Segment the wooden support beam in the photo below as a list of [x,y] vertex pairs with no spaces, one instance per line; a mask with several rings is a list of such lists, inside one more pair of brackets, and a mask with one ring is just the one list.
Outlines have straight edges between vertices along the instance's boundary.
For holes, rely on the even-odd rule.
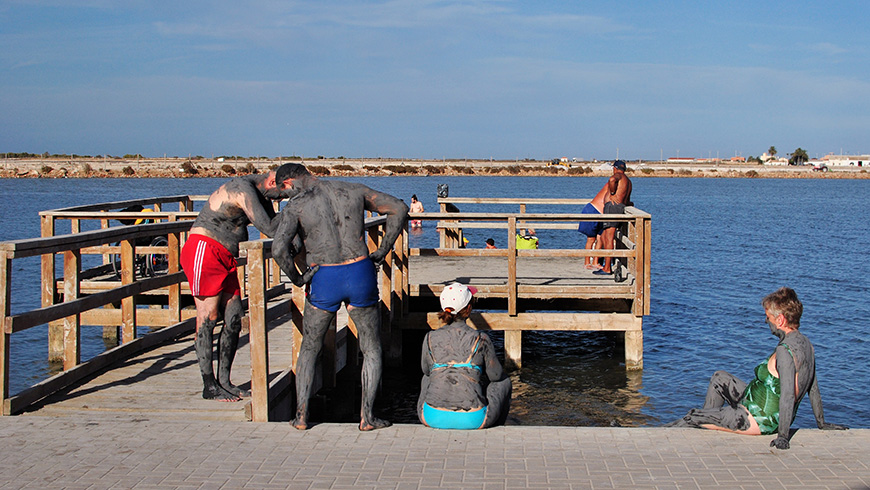
[[[81,329],[80,314],[78,312],[63,319],[64,332],[64,345],[63,366],[64,370],[68,370],[78,365],[81,359]],[[75,301],[79,296],[79,277],[81,270],[81,255],[79,250],[64,251],[64,301]]]
[[515,216],[511,216],[508,220],[508,269],[507,273],[508,301],[508,314],[515,317],[517,313],[517,270],[516,242],[515,238],[517,229],[517,221]]
[[[2,415],[10,415],[8,404],[9,392],[9,383],[10,349],[11,334],[2,329],[0,333],[0,394],[3,400]],[[0,314],[5,322],[6,317],[10,316],[11,300],[12,259],[8,257],[5,252],[0,251]]]
[[267,302],[265,294],[266,286],[266,267],[262,242],[257,242],[260,246],[247,249],[247,266],[249,286],[248,307],[250,323],[249,328],[249,334],[251,358],[252,420],[256,422],[267,422],[269,415],[269,400],[268,377],[269,373],[268,334],[266,327],[266,310]]
[[638,316],[633,318],[637,325],[634,330],[625,332],[625,361],[627,370],[639,370],[643,369],[643,335],[642,328],[643,316]]
[[[468,320],[468,325],[479,330],[493,330],[516,331],[530,330],[549,331],[633,331],[641,329],[642,323],[637,321],[635,316],[630,313],[584,313],[562,312],[525,312],[513,315],[503,312],[485,312],[473,311]],[[437,329],[442,326],[436,312],[413,312],[404,318],[398,319],[394,322],[394,327],[405,329]]]
[[[166,325],[168,326],[181,321],[181,283],[175,283],[169,286],[167,304],[170,315]],[[167,273],[172,274],[181,270],[180,263],[180,238],[179,233],[171,233],[167,235],[168,247],[167,254],[168,268]]]
[[522,368],[522,331],[520,330],[504,331],[505,365],[506,370],[514,370]]
[[[41,303],[42,307],[47,307],[53,305],[55,301],[57,288],[55,280],[55,257],[54,253],[46,253],[41,256]],[[63,322],[53,321],[48,324],[48,355],[49,361],[59,361],[63,359],[64,350],[63,337]],[[55,219],[51,216],[41,216],[41,238],[49,238],[55,236]]]
[[[136,337],[136,307],[135,296],[129,296],[121,300],[122,321],[121,325],[122,339],[122,343],[128,343],[133,341]],[[135,247],[133,239],[121,241],[121,281],[125,286],[133,283],[135,279]]]

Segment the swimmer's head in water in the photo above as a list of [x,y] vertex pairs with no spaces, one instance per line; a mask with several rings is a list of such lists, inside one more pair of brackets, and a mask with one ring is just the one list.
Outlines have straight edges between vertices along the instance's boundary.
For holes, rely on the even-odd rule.
[[473,287],[454,282],[445,287],[442,291],[440,297],[440,303],[443,311],[449,311],[455,313],[466,307],[470,302],[477,289]]

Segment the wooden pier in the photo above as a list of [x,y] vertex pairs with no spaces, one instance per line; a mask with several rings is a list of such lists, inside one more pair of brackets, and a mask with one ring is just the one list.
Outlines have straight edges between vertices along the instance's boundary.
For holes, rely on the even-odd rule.
[[[17,414],[39,403],[54,410],[83,405],[148,410],[155,408],[149,397],[167,395],[161,404],[180,405],[209,413],[231,409],[198,399],[199,367],[182,356],[191,355],[195,313],[178,257],[195,213],[193,203],[207,196],[174,196],[68,208],[41,213],[43,238],[0,242],[0,307],[5,332],[0,337],[0,381],[4,415]],[[470,322],[475,328],[505,331],[505,363],[520,368],[522,364],[522,331],[533,330],[618,331],[625,335],[626,369],[642,369],[642,320],[649,312],[650,215],[631,207],[625,215],[579,215],[587,200],[443,198],[441,212],[414,214],[415,219],[438,222],[439,248],[410,248],[407,229],[400,237],[379,272],[382,319],[380,332],[385,355],[393,364],[402,358],[402,331],[437,328],[437,296],[445,285],[455,280],[478,287],[478,304]],[[284,279],[271,256],[271,240],[261,239],[242,243],[239,273],[246,313],[248,360],[234,364],[234,380],[243,385],[249,364],[252,396],[244,412],[249,420],[269,421],[271,410],[292,390],[295,355],[301,342],[304,293]],[[516,250],[514,237],[518,228],[575,229],[579,220],[624,222],[614,250],[550,249]],[[46,328],[49,341],[48,358],[62,360],[63,371],[13,395],[9,391],[10,340],[13,334],[32,328]],[[318,373],[318,386],[331,387],[342,368],[356,369],[359,355],[354,324],[340,320],[328,334]],[[42,306],[29,312],[10,311],[14,259],[41,256]],[[118,346],[87,360],[81,359],[81,327],[101,326],[108,337],[118,331]],[[509,248],[495,250],[459,248],[464,229],[487,228],[506,235]],[[620,259],[620,281],[595,275],[583,268],[583,258],[591,255]],[[518,204],[519,213],[447,212],[447,205]],[[378,247],[385,218],[370,217],[366,219],[370,249]],[[572,212],[528,213],[526,207],[540,204],[566,206]],[[156,258],[163,264],[160,271],[149,271],[139,266]],[[147,223],[140,212],[122,211],[132,205],[148,207]],[[57,234],[58,223],[69,221],[69,233]],[[140,220],[140,224],[123,225],[119,220]],[[180,375],[191,379],[189,384],[177,382]],[[163,209],[177,204],[178,210]]]

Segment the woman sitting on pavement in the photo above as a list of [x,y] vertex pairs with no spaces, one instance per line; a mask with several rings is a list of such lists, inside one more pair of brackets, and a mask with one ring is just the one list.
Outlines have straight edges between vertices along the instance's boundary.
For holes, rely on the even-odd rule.
[[508,413],[511,391],[511,381],[505,374],[501,364],[496,356],[493,344],[487,333],[475,330],[467,325],[466,321],[472,310],[471,300],[477,289],[453,282],[444,288],[440,296],[441,311],[438,315],[444,326],[427,334],[423,343],[421,363],[424,375],[421,382],[421,391],[417,406],[418,415],[422,423],[430,427],[442,429],[480,429],[504,423]]
[[724,371],[718,371],[714,373],[709,384],[703,408],[690,410],[685,417],[666,425],[670,427],[692,427],[721,430],[747,435],[778,434],[770,444],[780,449],[789,449],[789,430],[802,397],[808,393],[818,428],[824,430],[844,430],[848,427],[825,422],[820,392],[816,378],[814,349],[808,338],[798,331],[803,308],[794,290],[784,287],[765,297],[762,302],[770,332],[780,339],[775,351],[755,368],[755,378],[748,384]]

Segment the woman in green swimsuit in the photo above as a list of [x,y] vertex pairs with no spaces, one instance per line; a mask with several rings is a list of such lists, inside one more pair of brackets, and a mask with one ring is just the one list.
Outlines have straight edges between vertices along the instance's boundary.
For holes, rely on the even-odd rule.
[[763,299],[762,303],[771,332],[778,337],[779,342],[773,354],[755,368],[755,378],[748,384],[724,371],[715,372],[709,384],[703,408],[690,410],[686,417],[666,425],[670,427],[694,427],[727,431],[748,435],[777,434],[771,445],[781,449],[789,449],[789,430],[800,401],[808,393],[818,428],[824,430],[842,430],[848,427],[825,422],[820,392],[815,374],[814,349],[808,338],[798,331],[803,308],[793,289],[781,288]]

